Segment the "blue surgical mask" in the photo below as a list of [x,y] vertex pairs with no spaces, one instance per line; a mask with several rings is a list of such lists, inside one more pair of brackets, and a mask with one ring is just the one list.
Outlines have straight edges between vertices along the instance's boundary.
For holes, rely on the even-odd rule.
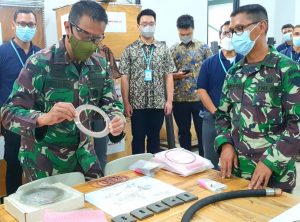
[[292,39],[291,35],[293,34],[290,32],[283,34],[283,41],[286,42],[293,40]]
[[238,34],[234,33],[232,39],[232,44],[235,52],[236,51],[238,53],[243,54],[241,55],[246,56],[253,48],[257,39],[261,36],[260,35],[253,41],[251,40],[250,35],[250,34],[252,31],[259,23],[257,25],[253,27],[254,28],[249,31],[250,30],[246,30],[240,35],[236,35]]
[[21,41],[26,42],[30,42],[34,37],[36,33],[36,28],[30,28],[27,26],[23,27],[19,26],[16,26],[16,35]]
[[296,36],[298,37],[293,37],[293,45],[297,47],[300,47],[300,36]]

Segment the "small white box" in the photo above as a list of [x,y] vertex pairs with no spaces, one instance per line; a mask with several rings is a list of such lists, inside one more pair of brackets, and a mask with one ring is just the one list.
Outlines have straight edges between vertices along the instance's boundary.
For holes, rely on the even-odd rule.
[[16,194],[13,194],[5,198],[4,199],[4,206],[5,210],[15,217],[18,221],[23,222],[37,222],[42,221],[43,214],[44,210],[62,211],[66,211],[78,209],[84,207],[84,194],[68,186],[61,183],[55,183],[50,186],[55,186],[64,190],[68,194],[66,198],[60,201],[54,203],[41,206],[37,207],[25,205],[20,202],[16,197]]

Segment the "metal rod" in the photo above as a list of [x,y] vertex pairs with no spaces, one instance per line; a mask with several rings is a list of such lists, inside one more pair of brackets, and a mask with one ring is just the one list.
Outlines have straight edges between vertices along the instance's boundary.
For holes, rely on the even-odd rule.
[[166,129],[167,134],[167,138],[168,148],[171,149],[176,147],[175,142],[174,127],[173,122],[173,118],[172,114],[168,114],[170,115],[165,115]]

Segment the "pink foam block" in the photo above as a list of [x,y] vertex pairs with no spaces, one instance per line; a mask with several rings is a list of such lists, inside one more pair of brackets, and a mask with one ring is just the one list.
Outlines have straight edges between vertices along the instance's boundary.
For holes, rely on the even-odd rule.
[[102,211],[98,210],[78,210],[66,212],[53,212],[46,210],[43,216],[43,222],[91,222],[107,222],[105,215]]

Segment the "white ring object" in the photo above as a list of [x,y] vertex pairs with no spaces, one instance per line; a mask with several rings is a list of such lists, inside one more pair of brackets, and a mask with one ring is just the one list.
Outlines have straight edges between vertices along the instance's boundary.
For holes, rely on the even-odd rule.
[[[83,132],[85,134],[92,137],[97,138],[101,138],[109,134],[109,126],[110,120],[108,116],[103,110],[96,106],[88,104],[84,104],[76,108],[76,115],[74,119],[74,121],[79,130]],[[80,118],[79,118],[82,111],[84,111],[85,110],[92,110],[98,112],[104,118],[105,122],[105,127],[102,131],[98,132],[96,132],[89,130],[81,123]]]

